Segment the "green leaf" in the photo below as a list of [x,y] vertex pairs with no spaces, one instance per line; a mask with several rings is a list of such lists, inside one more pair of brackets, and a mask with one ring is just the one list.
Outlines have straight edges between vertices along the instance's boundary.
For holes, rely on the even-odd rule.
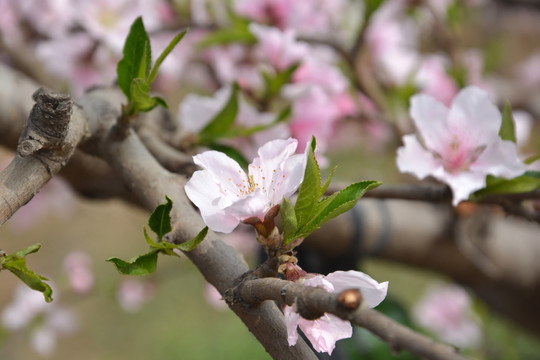
[[[130,114],[135,114],[140,112],[149,111],[156,107],[159,104],[165,101],[159,97],[159,102],[157,101],[157,97],[150,97],[150,86],[144,79],[140,78],[136,78],[132,80],[130,88],[131,95],[130,110]],[[167,107],[166,102],[164,107]]]
[[524,160],[524,163],[528,165],[529,165],[539,160],[540,160],[540,155],[533,155]]
[[500,129],[499,134],[503,140],[508,140],[516,143],[515,126],[514,120],[512,114],[512,110],[511,106],[509,102],[507,102],[503,111],[502,124]]
[[175,244],[176,248],[177,248],[183,251],[190,251],[194,249],[199,243],[203,241],[206,236],[208,232],[208,227],[204,227],[196,236],[196,237],[186,242],[179,244]]
[[141,17],[138,17],[132,25],[124,46],[123,53],[123,57],[118,64],[117,69],[118,84],[128,99],[131,100],[131,86],[132,80],[138,77],[146,79],[150,71],[151,55],[150,41]]
[[16,252],[12,254],[6,256],[6,258],[11,258],[9,257],[17,258],[21,258],[33,253],[37,253],[40,249],[41,248],[41,244],[34,244]]
[[6,256],[2,259],[1,268],[8,270],[16,276],[31,288],[38,291],[42,292],[47,303],[52,301],[52,288],[42,280],[49,280],[27,268],[25,256],[39,251],[41,244],[35,244],[12,254]]
[[153,67],[147,80],[148,84],[152,84],[156,77],[160,66],[165,59],[176,46],[180,42],[187,32],[187,29],[177,34],[165,49],[160,55],[156,61]]
[[156,271],[157,263],[157,258],[159,250],[157,249],[152,249],[151,251],[135,258],[130,259],[129,261],[125,261],[115,257],[112,257],[106,260],[113,263],[118,271],[122,274],[129,275],[141,276],[150,274]]
[[222,137],[229,132],[233,125],[238,112],[238,94],[239,88],[237,84],[234,84],[231,94],[225,106],[211,121],[206,127],[202,129],[199,135],[201,142],[207,143],[216,138]]
[[296,234],[298,228],[298,224],[295,212],[292,203],[288,198],[284,198],[281,204],[280,210],[283,226],[284,245],[288,245],[297,239],[293,236]]
[[162,241],[164,235],[172,231],[170,212],[171,212],[173,203],[171,199],[167,196],[165,196],[166,199],[166,203],[158,205],[154,211],[151,215],[149,219],[148,224],[150,228],[158,237],[158,242]]
[[300,187],[298,196],[295,207],[296,217],[300,227],[308,221],[320,197],[321,182],[320,171],[315,155],[316,140],[313,136],[307,159],[307,162],[303,181]]
[[263,73],[263,77],[265,81],[266,87],[266,93],[265,97],[268,99],[272,99],[279,94],[283,86],[291,81],[295,71],[297,70],[301,63],[296,63],[287,69],[278,73],[274,75],[264,72]]
[[328,221],[353,208],[357,202],[365,193],[365,192],[381,185],[382,183],[375,181],[365,181],[361,182],[355,183],[336,193],[331,197],[329,201],[323,201],[318,204],[317,212],[318,214],[312,225],[318,228]]
[[478,201],[486,196],[492,194],[506,194],[530,192],[540,188],[540,175],[534,172],[528,172],[523,175],[512,179],[507,179],[495,177],[489,175],[486,182],[487,184],[485,188],[477,191],[472,195],[471,200]]
[[244,157],[242,153],[233,147],[227,145],[221,144],[211,143],[213,144],[209,144],[209,147],[214,150],[222,152],[228,156],[236,161],[242,168],[247,169],[249,165],[249,164],[248,160]]
[[217,45],[225,45],[233,43],[240,43],[248,45],[252,45],[257,42],[257,38],[249,31],[247,27],[237,27],[233,28],[226,28],[215,31],[208,35],[198,43],[198,48],[206,48]]
[[320,197],[324,196],[329,186],[337,168],[337,166],[335,166],[332,170],[325,184],[322,186],[319,197]]
[[385,0],[365,0],[364,3],[365,8],[364,11],[364,20],[367,26],[367,23],[375,11],[383,4]]

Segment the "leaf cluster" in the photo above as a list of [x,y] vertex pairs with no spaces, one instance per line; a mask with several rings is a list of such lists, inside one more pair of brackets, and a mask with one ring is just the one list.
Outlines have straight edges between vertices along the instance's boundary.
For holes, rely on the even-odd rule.
[[284,235],[284,245],[292,244],[295,240],[304,238],[330,220],[347,211],[353,208],[357,202],[363,195],[367,191],[382,184],[376,181],[364,181],[355,183],[342,190],[325,197],[325,194],[335,171],[334,169],[326,182],[322,184],[320,169],[315,156],[316,141],[314,137],[309,148],[303,183],[300,188],[296,203],[293,207],[291,200],[286,198],[282,201],[280,212],[281,212]]
[[159,105],[168,107],[167,103],[160,97],[150,95],[151,86],[157,75],[160,66],[165,59],[186,34],[187,29],[177,34],[160,55],[153,66],[151,66],[152,61],[150,39],[140,16],[134,22],[131,27],[123,49],[123,57],[118,64],[117,69],[118,85],[127,97],[128,103],[123,109],[123,115],[128,118],[142,112],[147,112]]
[[0,257],[0,269],[5,269],[11,272],[31,288],[35,290],[43,293],[46,302],[52,302],[52,288],[43,280],[49,280],[49,279],[36,273],[28,268],[26,264],[26,256],[30,254],[38,252],[41,247],[41,244],[35,244],[11,254]]
[[149,227],[157,236],[157,242],[152,239],[144,227],[144,235],[147,242],[150,247],[150,251],[142,255],[132,258],[127,261],[114,257],[107,259],[108,262],[112,262],[120,273],[127,275],[136,275],[138,276],[151,274],[156,271],[158,257],[158,253],[162,253],[173,256],[180,256],[173,250],[189,251],[193,250],[206,236],[208,232],[208,226],[203,229],[192,239],[186,242],[180,244],[176,244],[165,241],[163,241],[163,237],[172,230],[170,213],[173,205],[172,200],[166,196],[166,203],[158,205],[150,217],[148,223]]

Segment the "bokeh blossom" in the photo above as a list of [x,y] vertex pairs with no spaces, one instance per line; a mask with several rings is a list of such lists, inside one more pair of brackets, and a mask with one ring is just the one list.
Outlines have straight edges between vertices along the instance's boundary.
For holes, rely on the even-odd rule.
[[480,345],[482,338],[482,333],[479,320],[472,311],[472,302],[470,297],[466,291],[462,287],[455,285],[436,285],[429,289],[421,300],[413,309],[413,316],[416,322],[426,329],[431,331],[441,340],[449,343],[455,346],[468,348]]
[[410,113],[419,135],[412,134],[403,136],[404,146],[398,149],[397,164],[400,171],[411,173],[420,179],[432,176],[448,184],[453,191],[453,206],[467,199],[471,193],[486,186],[486,176],[490,175],[508,178],[520,176],[527,168],[519,159],[516,146],[513,142],[502,140],[499,133],[502,122],[501,113],[491,101],[487,92],[477,87],[469,87],[462,90],[455,98],[450,109],[428,95],[415,95],[411,100]]
[[[349,321],[343,320],[332,314],[325,313],[323,316],[315,320],[307,320],[301,317],[293,308],[295,307],[285,306],[284,311],[285,321],[287,326],[288,338],[288,342],[290,346],[295,345],[298,339],[297,327],[299,327],[309,340],[316,351],[331,354],[335,348],[335,344],[338,340],[351,337],[352,335],[352,327]],[[373,308],[383,301],[387,294],[388,282],[379,283],[366,274],[356,271],[336,271],[325,276],[309,274],[298,281],[308,286],[321,287],[330,292],[338,293],[348,289],[356,289],[360,290],[364,298],[365,303],[368,307]]]
[[88,254],[82,251],[72,251],[64,258],[63,267],[68,276],[68,280],[71,290],[80,295],[88,294],[94,287],[95,279],[92,267],[92,259]]
[[195,172],[185,187],[186,194],[195,205],[200,209],[203,219],[210,229],[220,232],[229,233],[237,227],[240,222],[252,217],[257,217],[262,220],[270,208],[281,203],[283,198],[291,196],[299,187],[303,179],[305,163],[305,156],[300,154],[294,156],[297,146],[297,140],[290,138],[286,140],[273,140],[263,145],[258,151],[258,155],[249,166],[249,173],[245,173],[238,163],[223,153],[216,151],[207,151],[195,156],[193,161],[204,169]]
[[16,289],[13,302],[4,308],[1,319],[3,326],[10,331],[21,331],[27,328],[30,333],[32,346],[36,352],[43,356],[51,356],[56,347],[57,339],[59,335],[66,335],[76,330],[77,326],[77,321],[74,315],[68,310],[58,305],[58,296],[56,295],[55,303],[47,303],[44,299],[43,294],[37,291],[31,289],[25,285],[21,284]]

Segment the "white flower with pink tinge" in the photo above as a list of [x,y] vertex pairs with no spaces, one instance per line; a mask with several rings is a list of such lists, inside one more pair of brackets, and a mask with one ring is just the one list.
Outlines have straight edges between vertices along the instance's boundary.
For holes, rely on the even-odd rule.
[[[331,354],[335,348],[335,344],[338,340],[351,337],[352,335],[352,327],[349,321],[343,320],[334,315],[326,313],[318,319],[314,320],[307,320],[301,317],[298,313],[294,311],[294,307],[285,306],[284,311],[285,321],[287,326],[288,338],[288,342],[290,346],[295,345],[298,339],[297,327],[299,327],[309,340],[316,351]],[[357,289],[361,291],[366,305],[371,308],[376,306],[383,301],[386,296],[388,287],[388,282],[379,283],[366,274],[358,271],[336,271],[325,276],[319,275],[298,280],[305,285],[315,287],[319,286],[330,292],[338,293],[348,289]]]
[[400,171],[411,173],[420,179],[431,175],[449,185],[453,193],[453,206],[467,199],[471,193],[486,186],[486,176],[490,175],[507,178],[514,178],[525,172],[526,166],[519,159],[516,146],[513,142],[502,140],[499,134],[502,122],[501,113],[491,101],[487,92],[477,87],[466,87],[457,95],[449,109],[429,95],[415,95],[411,100],[410,114],[418,131],[418,135],[411,134],[403,137],[404,146],[398,149],[397,164]]
[[258,155],[249,166],[249,174],[245,173],[238,163],[223,153],[216,151],[207,151],[193,157],[195,163],[205,170],[196,171],[186,185],[185,190],[188,197],[200,210],[204,221],[211,230],[225,233],[229,233],[237,227],[240,222],[249,218],[256,217],[263,220],[266,213],[274,206],[280,204],[284,197],[289,197],[298,189],[303,179],[305,164],[305,154],[294,155],[297,147],[297,140],[290,138],[286,140],[273,140],[263,145],[258,151]]

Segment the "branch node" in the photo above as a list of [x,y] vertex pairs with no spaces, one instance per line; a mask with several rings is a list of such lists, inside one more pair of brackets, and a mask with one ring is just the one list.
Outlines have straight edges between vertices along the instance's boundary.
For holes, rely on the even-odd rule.
[[343,308],[349,311],[355,310],[362,305],[363,301],[363,296],[361,292],[357,289],[347,289],[342,292],[338,297],[338,305]]

